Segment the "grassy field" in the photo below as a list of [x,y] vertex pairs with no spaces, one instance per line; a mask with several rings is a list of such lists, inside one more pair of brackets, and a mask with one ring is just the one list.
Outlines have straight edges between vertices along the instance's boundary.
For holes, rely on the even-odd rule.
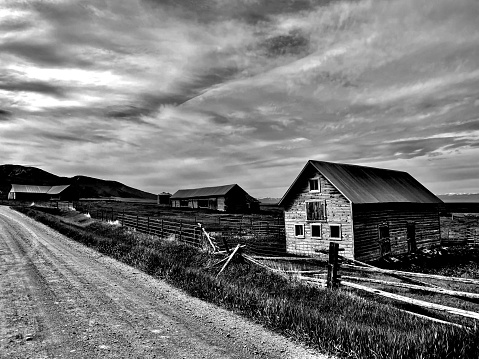
[[[101,252],[167,281],[195,296],[237,312],[263,324],[271,329],[305,343],[321,351],[347,358],[476,358],[479,351],[479,328],[468,330],[432,323],[396,310],[390,305],[365,299],[350,291],[328,291],[277,276],[259,267],[241,262],[234,263],[216,280],[217,269],[210,266],[218,258],[185,245],[129,231],[124,228],[72,218],[63,221],[60,217],[23,207],[23,212],[76,240]],[[74,221],[82,222],[75,226]]]

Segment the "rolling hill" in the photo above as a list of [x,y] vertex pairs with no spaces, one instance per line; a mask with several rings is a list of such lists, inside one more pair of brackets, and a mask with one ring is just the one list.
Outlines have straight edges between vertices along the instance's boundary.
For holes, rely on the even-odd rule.
[[79,175],[72,177],[61,177],[37,168],[18,165],[7,164],[5,165],[0,165],[0,198],[6,198],[12,184],[39,185],[57,185],[70,184],[78,193],[81,198],[106,198],[110,197],[146,199],[155,199],[156,195],[127,186],[119,182],[106,180]]

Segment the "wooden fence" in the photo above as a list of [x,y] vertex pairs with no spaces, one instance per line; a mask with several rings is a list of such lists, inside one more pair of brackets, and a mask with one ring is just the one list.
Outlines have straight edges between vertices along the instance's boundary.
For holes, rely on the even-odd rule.
[[143,216],[138,214],[116,211],[113,207],[107,208],[99,208],[83,202],[77,202],[73,204],[78,212],[89,213],[92,218],[104,221],[114,221],[118,220],[121,224],[145,233],[149,233],[161,236],[168,236],[175,235],[175,239],[185,238],[195,244],[201,234],[200,224],[211,236],[214,243],[222,250],[226,249],[225,242],[228,241],[232,247],[239,243],[245,243],[251,253],[260,254],[266,251],[285,252],[285,229],[283,219],[275,217],[256,215],[218,214],[186,213],[182,216]]
[[451,245],[462,245],[479,246],[479,228],[464,227],[466,228],[455,229],[449,228],[441,230],[441,244],[446,246]]
[[185,223],[181,221],[177,222],[158,218],[144,217],[126,214],[123,214],[116,219],[124,226],[130,228],[135,229],[136,231],[148,234],[157,235],[163,238],[169,238],[193,245],[197,247],[200,247],[204,245],[204,235],[200,226],[188,223]]

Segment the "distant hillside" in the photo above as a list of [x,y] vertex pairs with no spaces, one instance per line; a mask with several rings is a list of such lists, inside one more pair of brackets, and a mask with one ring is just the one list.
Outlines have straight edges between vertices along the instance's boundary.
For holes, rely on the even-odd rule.
[[444,194],[436,196],[438,197],[444,202],[459,202],[463,203],[466,202],[470,202],[479,203],[479,193],[467,193],[463,194]]
[[58,176],[37,168],[24,166],[7,164],[8,165],[0,165],[0,198],[5,198],[10,190],[12,184],[49,185],[53,185],[68,184],[72,185],[79,194],[80,198],[89,198],[112,197],[150,199],[155,199],[156,195],[133,188],[116,181],[109,181],[86,176],[62,177]]
[[281,199],[282,198],[272,198],[268,197],[266,198],[261,198],[257,200],[259,200],[261,204],[270,205],[274,205],[278,204]]

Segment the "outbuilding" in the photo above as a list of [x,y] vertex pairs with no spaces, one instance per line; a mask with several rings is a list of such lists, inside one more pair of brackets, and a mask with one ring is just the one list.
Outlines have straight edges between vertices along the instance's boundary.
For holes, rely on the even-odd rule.
[[259,201],[251,196],[237,184],[230,184],[221,186],[196,188],[190,189],[180,189],[170,197],[172,207],[181,208],[207,209],[221,211],[239,213],[244,213],[255,212],[259,210]]
[[57,200],[55,201],[68,200],[75,200],[77,196],[73,190],[70,185],[57,185],[53,186],[35,185],[28,185],[12,184],[11,190],[8,194],[8,199],[11,200],[42,201]]
[[300,254],[317,254],[320,249],[328,249],[331,241],[338,242],[344,256],[349,258],[368,261],[377,259],[388,254],[398,254],[412,252],[421,247],[428,247],[440,244],[440,232],[439,207],[444,203],[408,173],[400,171],[346,164],[309,160],[279,203],[285,210],[286,247],[288,252]]

